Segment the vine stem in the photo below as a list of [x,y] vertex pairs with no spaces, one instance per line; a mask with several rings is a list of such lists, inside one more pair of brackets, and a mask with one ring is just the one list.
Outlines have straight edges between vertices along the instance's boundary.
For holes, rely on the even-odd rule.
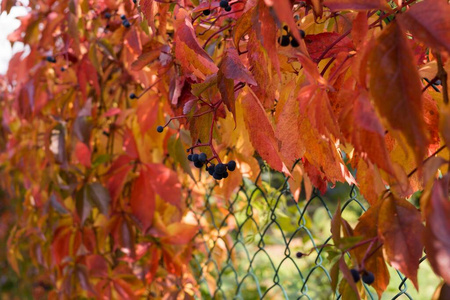
[[224,27],[219,30],[210,36],[205,42],[202,48],[205,49],[205,48],[211,39],[220,33],[232,27],[232,25],[228,25]]
[[[426,162],[440,152],[447,147],[445,146],[447,145],[443,145],[432,154],[424,160],[423,160],[422,164],[426,163]],[[414,168],[410,173],[408,173],[407,177],[410,178],[418,169],[418,167]]]

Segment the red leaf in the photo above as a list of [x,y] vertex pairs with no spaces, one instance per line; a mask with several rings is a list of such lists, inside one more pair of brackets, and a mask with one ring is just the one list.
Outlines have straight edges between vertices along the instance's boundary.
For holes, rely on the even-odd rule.
[[165,201],[177,207],[177,208],[181,208],[182,204],[181,189],[181,185],[178,179],[177,173],[162,164],[148,164],[149,172],[151,180],[150,182],[155,192]]
[[324,6],[330,7],[329,8],[334,11],[345,10],[361,10],[380,9],[389,10],[390,8],[384,0],[324,0]]
[[421,87],[421,83],[416,66],[413,62],[414,58],[404,33],[399,25],[395,22],[391,22],[389,26],[383,30],[377,41],[377,45],[373,48],[369,59],[371,75],[370,80],[370,91],[373,97],[375,105],[382,117],[386,118],[392,130],[399,130],[405,137],[407,141],[414,151],[416,158],[417,165],[421,165],[428,143],[428,139],[424,119],[422,114]]
[[[313,35],[306,35],[305,40],[306,46],[310,55],[313,60],[317,60],[327,48],[330,44],[334,43],[337,39],[341,37],[341,34],[334,32],[326,32]],[[342,38],[336,45],[329,50],[323,58],[328,58],[336,56],[340,52],[348,52],[355,49],[352,41],[347,37]]]
[[278,143],[275,137],[274,130],[266,114],[266,113],[259,100],[250,88],[246,87],[244,89],[244,94],[242,98],[242,104],[245,122],[250,138],[250,140],[255,149],[262,158],[274,169],[278,171],[283,172],[286,174],[290,174],[288,169],[282,161],[278,149]]
[[156,60],[160,56],[161,52],[161,48],[155,50],[151,50],[148,52],[143,53],[138,57],[136,61],[134,61],[131,65],[131,69],[134,71],[138,71],[145,67],[147,65],[151,63]]
[[422,254],[423,247],[422,236],[424,229],[419,211],[410,203],[406,200],[395,197],[392,195],[383,201],[380,209],[378,222],[379,232],[384,244],[385,252],[392,266],[400,271],[412,281],[416,288],[418,288],[417,275],[419,264],[419,260]]
[[144,232],[151,227],[153,219],[155,208],[155,196],[153,188],[151,183],[152,179],[152,175],[143,167],[140,172],[139,177],[135,181],[131,193],[130,199],[130,203],[131,209],[133,213],[140,222],[141,227]]
[[220,66],[220,70],[223,74],[225,78],[232,79],[241,82],[247,83],[253,85],[257,85],[257,83],[252,75],[244,65],[241,60],[235,48],[228,48],[222,61]]
[[441,179],[435,180],[435,182],[431,192],[431,196],[426,203],[425,210],[426,225],[424,235],[424,240],[428,259],[435,273],[443,277],[446,282],[450,284],[450,209],[449,186],[449,176],[448,174]]
[[117,199],[121,192],[125,180],[129,172],[132,168],[132,165],[129,163],[134,159],[127,155],[121,155],[113,162],[108,172],[109,177],[107,185],[110,194],[113,201]]
[[413,5],[406,13],[399,15],[398,21],[416,37],[432,48],[439,51],[445,51],[450,52],[450,6],[446,0],[427,0]]
[[125,152],[131,157],[136,159],[137,158],[139,157],[139,154],[135,138],[133,133],[129,128],[125,128],[124,131],[124,139],[123,144]]
[[81,164],[86,167],[89,168],[91,167],[91,152],[87,145],[81,142],[77,142],[75,149],[75,154],[77,159],[80,163]]

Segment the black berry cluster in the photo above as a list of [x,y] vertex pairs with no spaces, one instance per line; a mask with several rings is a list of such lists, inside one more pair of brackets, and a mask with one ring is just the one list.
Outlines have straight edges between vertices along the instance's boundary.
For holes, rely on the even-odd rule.
[[229,6],[229,1],[227,0],[221,0],[220,3],[220,7],[224,9],[224,10],[228,12],[231,11],[232,8],[230,4]]
[[[299,42],[292,36],[289,30],[288,26],[285,25],[283,28],[284,34],[278,38],[278,42],[282,47],[286,47],[290,45],[293,47],[297,47],[299,46]],[[299,33],[302,38],[305,38],[306,35],[304,31],[300,29],[299,28]]]
[[236,163],[234,160],[230,160],[227,164],[219,163],[216,165],[211,163],[210,162],[208,166],[207,155],[204,153],[196,154],[198,153],[193,153],[188,155],[188,160],[193,162],[195,167],[201,169],[206,164],[206,170],[214,179],[219,180],[223,179],[228,177],[229,175],[228,171],[233,172],[236,168]]
[[123,26],[127,28],[129,28],[131,25],[126,16],[125,15],[121,15],[122,23]]
[[355,269],[351,269],[350,271],[352,276],[355,283],[359,281],[361,277],[360,274],[361,272],[362,274],[362,280],[365,284],[369,284],[369,285],[373,283],[375,279],[375,277],[373,273],[365,270],[359,271]]

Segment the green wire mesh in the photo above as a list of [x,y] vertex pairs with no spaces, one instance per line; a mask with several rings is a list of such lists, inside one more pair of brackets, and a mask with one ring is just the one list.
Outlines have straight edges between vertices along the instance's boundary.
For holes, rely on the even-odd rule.
[[[331,281],[329,271],[331,267],[326,254],[326,247],[320,247],[331,240],[330,229],[330,221],[340,199],[343,216],[348,220],[355,223],[368,205],[355,186],[340,185],[323,195],[314,190],[308,202],[301,195],[296,200],[290,191],[288,179],[281,174],[266,171],[259,173],[257,184],[245,179],[232,199],[223,199],[215,196],[216,185],[211,187],[204,200],[200,203],[189,194],[187,200],[188,207],[201,228],[195,238],[195,245],[191,267],[199,285],[202,299],[341,299],[339,294],[332,295]],[[401,283],[398,288],[398,292],[392,299],[411,299],[405,277],[397,271]],[[367,299],[378,299],[374,289],[365,285]]]

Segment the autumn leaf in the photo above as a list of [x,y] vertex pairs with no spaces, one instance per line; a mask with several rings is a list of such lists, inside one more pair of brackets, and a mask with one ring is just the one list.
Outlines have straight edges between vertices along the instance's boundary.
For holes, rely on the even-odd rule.
[[447,1],[443,0],[426,0],[413,5],[404,13],[400,15],[398,19],[401,24],[417,38],[429,46],[439,51],[445,51],[450,52],[450,18],[448,17],[450,14],[450,7]]
[[449,186],[449,176],[447,175],[440,179],[436,179],[432,188],[430,197],[426,203],[424,208],[425,212],[426,226],[424,232],[424,241],[428,259],[434,271],[443,278],[448,283],[450,283],[450,221],[449,217],[450,213]]
[[417,165],[421,165],[428,143],[428,138],[422,113],[421,84],[416,67],[413,63],[413,54],[407,42],[405,34],[400,26],[395,22],[391,22],[389,26],[383,31],[377,39],[377,44],[371,52],[369,61],[371,74],[370,79],[370,92],[372,96],[376,107],[381,116],[386,119],[390,127],[394,130],[399,130],[405,137],[408,143],[414,150]]
[[324,59],[327,58],[334,57],[340,52],[348,52],[354,49],[353,42],[347,37],[342,38],[341,40],[337,42],[335,46],[328,50],[325,56],[322,57],[322,53],[327,49],[329,45],[336,42],[338,38],[341,38],[341,34],[334,32],[326,32],[312,35],[308,35],[305,37],[305,41],[308,52],[313,60],[315,61],[320,58]]
[[381,9],[388,9],[390,8],[385,1],[381,0],[324,0],[324,6],[328,7],[332,10],[352,10],[356,11],[360,10]]
[[144,168],[142,168],[138,177],[134,182],[130,197],[130,204],[133,215],[139,220],[141,228],[145,232],[152,225],[155,208],[155,193],[151,184],[151,174]]
[[400,271],[412,281],[417,290],[418,289],[417,274],[419,266],[419,260],[422,254],[423,248],[422,236],[424,229],[419,211],[410,203],[406,200],[391,196],[382,202],[379,213],[378,222],[379,234],[382,239],[388,260],[392,266]]
[[283,163],[279,153],[274,131],[273,127],[266,114],[264,109],[253,91],[249,88],[245,86],[241,100],[244,116],[246,126],[249,133],[252,145],[257,149],[260,156],[274,169],[286,174],[290,174],[285,164]]

